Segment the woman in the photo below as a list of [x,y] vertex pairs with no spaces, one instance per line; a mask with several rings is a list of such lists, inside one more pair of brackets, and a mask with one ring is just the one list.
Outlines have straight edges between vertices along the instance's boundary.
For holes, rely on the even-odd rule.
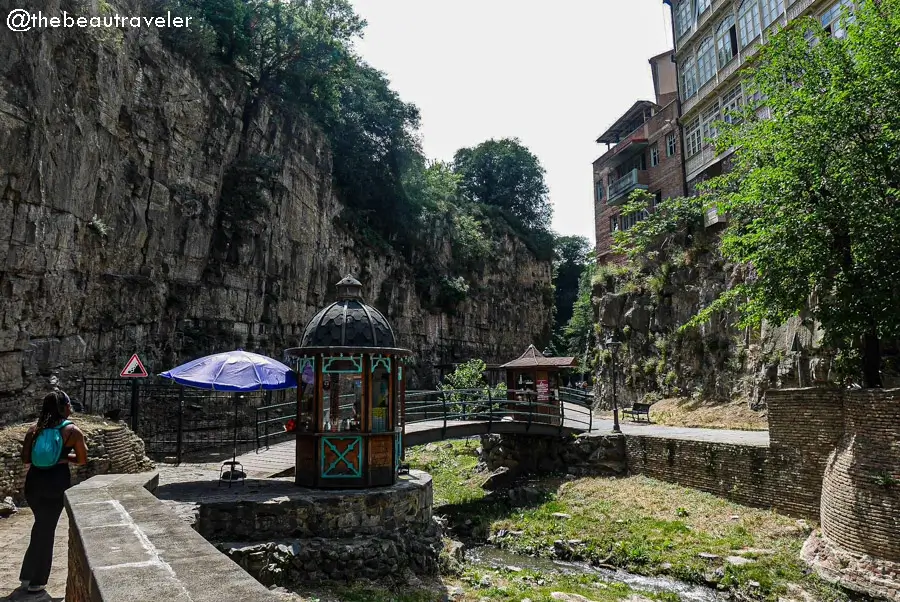
[[[29,592],[39,592],[45,589],[51,571],[54,537],[59,518],[64,506],[64,493],[71,485],[69,463],[83,465],[87,463],[87,452],[82,430],[65,420],[72,414],[71,400],[64,391],[56,390],[44,397],[40,416],[36,424],[29,429],[25,437],[22,450],[22,461],[28,468],[25,484],[25,498],[34,515],[34,525],[31,532],[31,537],[20,574],[20,580],[23,587],[27,587]],[[48,468],[41,468],[32,464],[32,451],[41,431],[54,428],[59,429],[63,445],[59,459],[56,464]]]

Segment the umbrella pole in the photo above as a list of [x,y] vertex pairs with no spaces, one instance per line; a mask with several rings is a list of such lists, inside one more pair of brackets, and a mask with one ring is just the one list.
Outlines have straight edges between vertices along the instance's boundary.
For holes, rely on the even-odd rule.
[[234,425],[233,448],[233,456],[231,476],[229,480],[229,487],[230,487],[234,479],[236,468],[237,442],[238,405],[239,393],[235,392],[234,395]]

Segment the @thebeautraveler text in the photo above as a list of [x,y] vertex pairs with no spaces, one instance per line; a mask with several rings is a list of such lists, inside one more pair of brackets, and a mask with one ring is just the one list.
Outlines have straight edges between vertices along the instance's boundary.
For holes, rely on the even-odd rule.
[[171,11],[167,11],[165,15],[153,16],[125,16],[117,14],[106,14],[94,16],[76,15],[62,11],[57,15],[49,15],[39,11],[35,12],[22,8],[18,8],[10,11],[7,16],[6,22],[7,26],[11,31],[22,32],[34,29],[64,28],[190,28],[191,16],[183,17],[172,15]]

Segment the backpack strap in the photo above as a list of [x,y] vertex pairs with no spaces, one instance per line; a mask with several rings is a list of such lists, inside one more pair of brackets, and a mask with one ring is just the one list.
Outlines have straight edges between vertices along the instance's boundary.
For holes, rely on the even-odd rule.
[[74,424],[70,421],[64,419],[56,428],[55,426],[56,429],[61,430],[67,426]]

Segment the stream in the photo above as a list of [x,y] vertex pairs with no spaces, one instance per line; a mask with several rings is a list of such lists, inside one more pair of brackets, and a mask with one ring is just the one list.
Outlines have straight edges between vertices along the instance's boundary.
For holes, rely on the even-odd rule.
[[466,560],[472,564],[494,568],[515,567],[555,573],[595,575],[608,582],[616,582],[625,584],[637,590],[656,593],[676,593],[683,602],[722,602],[730,599],[727,595],[705,586],[695,585],[665,577],[651,577],[638,575],[621,570],[614,570],[591,566],[586,563],[560,561],[544,558],[526,556],[508,552],[492,546],[481,546],[466,549],[465,554]]

